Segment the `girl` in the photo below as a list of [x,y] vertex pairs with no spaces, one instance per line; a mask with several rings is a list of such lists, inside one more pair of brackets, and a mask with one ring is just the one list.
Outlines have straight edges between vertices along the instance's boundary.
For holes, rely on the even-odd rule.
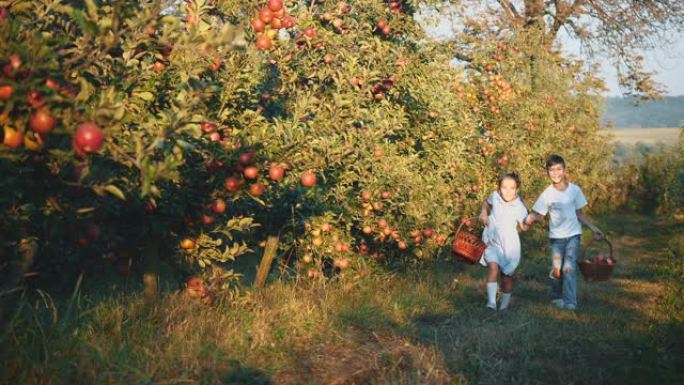
[[503,294],[499,311],[508,308],[510,302],[512,286],[512,275],[519,263],[521,256],[521,249],[518,231],[518,224],[521,231],[526,231],[529,227],[524,221],[528,213],[526,208],[518,195],[520,180],[517,172],[510,172],[500,176],[498,180],[498,190],[492,192],[482,206],[482,210],[479,219],[485,226],[482,237],[487,246],[479,263],[488,267],[487,284],[487,290],[488,300],[487,307],[496,310],[497,279],[500,273]]

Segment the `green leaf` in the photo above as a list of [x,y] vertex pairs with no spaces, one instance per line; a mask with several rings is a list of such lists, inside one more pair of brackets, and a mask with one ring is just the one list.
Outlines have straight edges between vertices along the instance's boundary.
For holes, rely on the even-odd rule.
[[137,91],[133,93],[133,96],[141,99],[145,101],[153,101],[154,99],[154,94],[148,91]]
[[118,198],[122,200],[126,199],[124,194],[119,188],[114,185],[109,185],[105,186],[105,190]]

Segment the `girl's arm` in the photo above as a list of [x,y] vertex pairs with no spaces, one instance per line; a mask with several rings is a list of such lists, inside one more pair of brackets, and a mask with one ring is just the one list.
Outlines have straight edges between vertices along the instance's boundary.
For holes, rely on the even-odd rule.
[[479,220],[482,224],[487,225],[488,225],[488,219],[489,213],[491,210],[491,205],[485,200],[482,205],[481,212],[479,216]]
[[603,239],[605,236],[603,232],[596,226],[592,223],[590,219],[583,213],[582,209],[577,209],[579,210],[576,210],[577,217],[580,222],[588,227],[592,232],[593,233],[594,239],[599,240]]

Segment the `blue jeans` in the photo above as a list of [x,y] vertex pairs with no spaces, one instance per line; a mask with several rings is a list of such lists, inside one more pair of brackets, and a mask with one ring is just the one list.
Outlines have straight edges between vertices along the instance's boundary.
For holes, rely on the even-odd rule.
[[580,247],[581,235],[577,235],[566,238],[551,238],[550,243],[552,262],[552,268],[560,270],[560,278],[558,279],[551,277],[551,291],[552,299],[562,299],[566,305],[577,306],[577,262],[580,252]]

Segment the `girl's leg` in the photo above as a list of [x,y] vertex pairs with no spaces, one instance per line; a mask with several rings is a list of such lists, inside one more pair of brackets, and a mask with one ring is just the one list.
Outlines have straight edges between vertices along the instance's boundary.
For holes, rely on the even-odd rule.
[[493,262],[488,262],[488,267],[487,282],[490,283],[496,283],[498,279],[499,273],[499,266],[497,263]]
[[497,263],[493,262],[488,262],[487,285],[486,283],[488,300],[487,307],[496,310],[496,302],[497,284],[497,280],[499,273],[499,267]]
[[503,293],[509,293],[509,295],[512,291],[513,280],[512,276],[507,275],[502,273],[501,276],[501,284]]
[[502,295],[502,299],[501,304],[499,310],[503,310],[509,307],[512,290],[513,281],[512,276],[507,275],[502,273],[501,276]]

